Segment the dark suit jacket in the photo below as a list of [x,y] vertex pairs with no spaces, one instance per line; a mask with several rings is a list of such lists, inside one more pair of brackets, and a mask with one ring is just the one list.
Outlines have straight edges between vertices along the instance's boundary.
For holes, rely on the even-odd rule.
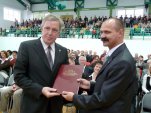
[[108,61],[106,61],[96,79],[96,83],[93,83],[93,85],[91,81],[90,93],[92,90],[93,92],[92,94],[87,96],[79,95],[74,95],[74,96],[73,100],[75,105],[80,108],[88,110],[85,112],[88,113],[130,113],[132,97],[134,96],[135,86],[137,84],[136,73],[135,61],[134,60],[127,48],[125,44],[123,44],[115,50]]
[[16,62],[14,69],[14,77],[16,84],[22,88],[23,90],[23,96],[21,106],[21,113],[48,113],[46,112],[53,113],[61,113],[62,104],[61,97],[53,97],[49,99],[42,95],[42,88],[47,86],[48,87],[52,87],[59,68],[61,65],[62,64],[66,64],[68,61],[67,49],[56,43],[55,44],[55,59],[53,68],[51,71],[49,64],[43,47],[41,43],[40,39],[36,39],[38,40],[26,41],[22,43],[21,44],[18,53],[17,59]]

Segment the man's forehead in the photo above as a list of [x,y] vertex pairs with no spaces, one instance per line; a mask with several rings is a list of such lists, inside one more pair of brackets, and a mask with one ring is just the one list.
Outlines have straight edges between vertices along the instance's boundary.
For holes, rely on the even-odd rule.
[[111,19],[106,21],[101,25],[113,25],[115,22],[115,20]]

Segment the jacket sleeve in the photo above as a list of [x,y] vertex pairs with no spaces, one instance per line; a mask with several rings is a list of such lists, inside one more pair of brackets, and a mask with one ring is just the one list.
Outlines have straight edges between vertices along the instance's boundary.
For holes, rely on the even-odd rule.
[[[88,110],[95,109],[100,109],[109,106],[119,99],[120,97],[124,92],[124,91],[128,89],[130,85],[130,80],[132,83],[132,73],[133,73],[132,69],[130,65],[130,63],[122,61],[121,61],[112,66],[108,71],[107,75],[104,76],[107,76],[101,88],[102,89],[97,89],[100,90],[95,92],[91,95],[86,96],[82,95],[74,95],[73,100],[74,104],[79,108],[88,109]],[[100,81],[97,80],[95,86],[99,83]],[[101,74],[100,76],[102,76]]]
[[28,75],[28,66],[29,60],[27,46],[29,46],[25,43],[21,43],[21,45],[20,45],[17,57],[16,63],[14,69],[14,79],[16,84],[23,89],[24,93],[25,91],[26,93],[34,98],[38,98],[41,95],[42,87],[41,85],[31,80],[29,76]]

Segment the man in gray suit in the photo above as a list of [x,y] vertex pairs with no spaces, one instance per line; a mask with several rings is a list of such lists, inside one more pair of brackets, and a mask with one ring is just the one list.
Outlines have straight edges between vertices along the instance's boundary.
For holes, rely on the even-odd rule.
[[[17,85],[23,89],[21,105],[21,112],[19,113],[61,113],[62,109],[63,102],[60,96],[59,95],[61,94],[56,93],[56,89],[52,88],[58,71],[61,65],[64,64],[68,63],[68,60],[67,49],[60,45],[56,43],[55,42],[55,41],[59,36],[63,24],[60,19],[52,15],[48,15],[43,19],[41,27],[42,33],[42,37],[38,39],[29,41],[22,42],[20,45],[17,58],[15,67],[14,68],[14,78]],[[49,59],[48,56],[48,52],[49,54]]]
[[123,41],[124,39],[124,27],[123,22],[116,18],[111,18],[105,21],[104,21],[100,29],[101,33],[101,39],[103,43],[103,45],[108,47],[110,51],[106,54],[109,56],[109,59],[105,62],[96,79],[96,82],[92,81],[88,81],[84,79],[78,79],[81,88],[89,90],[89,95],[78,95],[71,92],[69,92],[63,91],[62,95],[66,100],[71,101],[80,109],[84,109],[86,113],[130,113],[131,107],[131,102],[133,97],[137,82],[136,75],[136,71],[135,62],[133,58],[128,49]]

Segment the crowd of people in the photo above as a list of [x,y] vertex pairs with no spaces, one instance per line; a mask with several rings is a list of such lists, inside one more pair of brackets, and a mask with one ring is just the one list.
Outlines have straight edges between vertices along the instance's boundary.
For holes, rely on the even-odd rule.
[[[76,38],[74,37],[81,38],[85,38],[83,37],[90,38],[100,38],[99,35],[100,34],[99,29],[102,23],[102,22],[111,17],[104,16],[100,17],[101,16],[97,17],[96,16],[88,18],[86,15],[84,18],[80,17],[76,17],[75,19],[63,19],[65,27],[60,34],[60,37],[63,38],[69,38],[71,37]],[[6,36],[9,34],[14,34],[14,36],[19,37],[17,36],[36,37],[41,33],[41,25],[42,19],[34,18],[35,19],[23,20],[19,24],[18,20],[15,20],[14,25],[11,25],[9,29],[6,29],[0,28],[0,36]],[[127,28],[132,28],[132,31],[134,32],[130,32],[130,35],[133,35],[136,31],[136,33],[139,31],[144,31],[148,33],[150,33],[150,31],[151,23],[150,25],[151,18],[146,16],[140,17],[142,16],[136,17],[137,16],[132,17],[132,16],[129,17],[128,18],[126,14],[125,17],[121,16],[119,17],[115,17],[120,19],[124,22],[124,26]],[[139,30],[140,29],[142,30]]]
[[[20,113],[20,105],[22,92],[22,88],[21,88],[15,83],[14,78],[13,71],[17,56],[17,51],[13,51],[9,50],[6,51],[2,50],[1,52],[0,50],[1,55],[0,56],[0,63],[1,61],[0,67],[0,76],[4,76],[1,73],[1,72],[5,72],[7,76],[6,78],[4,77],[6,79],[5,83],[0,83],[1,86],[0,91],[1,96],[0,97],[0,111],[7,112],[11,109],[11,112],[14,113]],[[88,53],[88,51],[80,50],[82,51],[78,50],[76,51],[68,49],[68,61],[70,65],[82,65],[86,66],[85,69],[85,70],[82,76],[87,79],[93,78],[94,80],[94,76],[91,75],[97,75],[94,73],[98,73],[100,69],[100,65],[102,65],[104,60],[105,54],[106,56],[106,51],[103,52],[101,56],[100,56],[94,51],[90,50]],[[98,64],[97,67],[94,65]],[[95,70],[94,68],[95,66]]]
[[[84,65],[85,68],[84,69],[82,77],[88,80],[95,80],[97,75],[106,59],[105,59],[107,52],[105,51],[103,51],[101,55],[98,55],[95,51],[89,50],[90,51],[84,50],[72,50],[68,49],[68,61],[70,65]],[[136,101],[135,99],[134,103],[135,105],[134,110],[136,111],[132,113],[137,113],[139,112],[135,112],[140,110],[140,106],[138,105],[140,100],[139,101],[139,96],[143,96],[141,95],[150,92],[151,88],[150,80],[151,76],[151,55],[148,55],[148,59],[144,59],[142,55],[135,54],[134,58],[136,62],[136,67],[138,79],[139,88],[135,90],[138,90],[135,96]],[[12,104],[11,108],[12,113],[20,113],[20,107],[19,109],[21,99],[22,91],[22,89],[17,86],[14,81],[10,83],[8,83],[8,79],[6,84],[5,82],[5,88],[4,86],[3,88],[4,84],[1,84],[1,89],[0,90],[1,94],[0,109],[1,111],[5,112],[9,110],[8,107],[11,104]],[[0,68],[0,72],[7,72],[8,78],[6,79],[10,78],[13,79],[9,74],[10,68],[13,69],[17,56],[17,51],[12,51],[9,50],[5,51],[1,51],[1,57],[0,62],[1,60]],[[87,92],[85,91],[79,91],[79,94],[87,94]],[[12,70],[11,69],[11,74],[13,74]],[[12,99],[13,101],[13,105],[12,102],[12,101],[9,100]],[[80,110],[81,112],[83,111],[81,110]]]

